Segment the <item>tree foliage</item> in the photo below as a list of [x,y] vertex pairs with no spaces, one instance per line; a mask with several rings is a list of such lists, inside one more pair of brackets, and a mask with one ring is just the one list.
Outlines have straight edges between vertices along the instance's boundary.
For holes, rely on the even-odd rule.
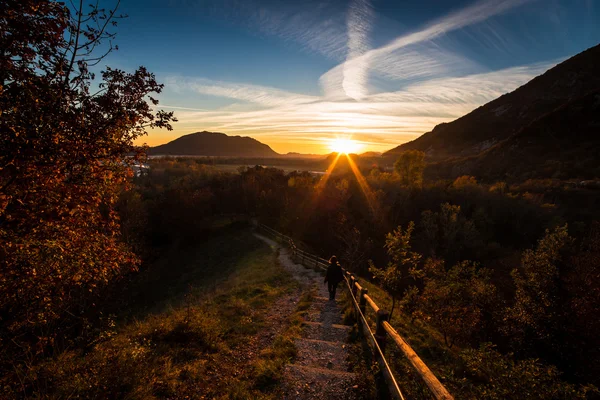
[[64,3],[47,0],[1,0],[0,5],[0,176],[0,316],[2,322],[0,337],[5,347],[7,338],[21,351],[33,354],[42,353],[64,335],[66,330],[88,312],[94,295],[115,278],[137,266],[137,258],[120,239],[119,219],[114,210],[115,201],[131,173],[131,166],[139,157],[139,150],[132,142],[150,128],[170,128],[173,114],[153,109],[159,102],[150,95],[161,92],[163,86],[143,67],[132,73],[106,67],[98,78],[89,69],[115,48],[111,45],[115,34],[110,31],[121,17],[115,10],[105,10],[93,5],[68,6]]
[[417,286],[413,285],[406,289],[400,303],[403,312],[411,318],[412,323],[419,314],[420,302],[420,292]]
[[392,316],[395,306],[396,300],[402,296],[402,291],[407,284],[402,280],[404,276],[418,277],[420,273],[418,267],[421,259],[421,255],[412,251],[410,242],[415,223],[411,222],[404,231],[400,226],[392,232],[387,234],[386,239],[385,248],[390,259],[391,259],[386,268],[378,268],[371,260],[369,270],[384,289],[390,293],[393,301],[390,313],[390,320]]
[[455,262],[465,258],[465,252],[473,248],[477,247],[479,240],[479,235],[474,223],[462,214],[460,206],[447,203],[443,203],[440,207],[440,211],[435,212],[427,210],[422,213],[421,218],[419,238],[428,252],[427,256],[437,257]]
[[493,304],[497,290],[490,280],[490,272],[475,263],[468,261],[461,262],[447,270],[443,261],[433,259],[429,259],[425,265],[425,285],[421,298],[421,309],[427,320],[437,327],[443,335],[447,346],[452,347],[455,342],[469,343],[482,325],[484,313]]
[[394,165],[394,170],[400,178],[400,182],[405,185],[416,186],[421,186],[423,182],[423,174],[425,167],[425,153],[417,150],[409,150],[400,154],[400,155]]
[[596,363],[588,365],[587,360],[600,360],[600,318],[597,318],[600,314],[600,223],[595,222],[575,253],[569,257],[569,269],[561,279],[563,290],[568,294],[562,306],[563,312],[566,316],[563,326],[564,331],[562,345],[558,350],[562,357],[562,361],[572,366],[571,370],[578,378],[586,382],[592,382],[600,373],[600,366]]
[[552,231],[548,230],[535,249],[526,250],[523,254],[520,269],[514,269],[511,274],[516,288],[515,300],[514,305],[507,310],[508,328],[512,337],[521,346],[528,346],[535,342],[549,344],[553,333],[557,331],[560,319],[559,294],[559,279],[561,272],[563,256],[565,252],[572,245],[573,239],[568,235],[567,225],[557,228]]
[[598,395],[597,389],[591,386],[585,386],[581,387],[561,381],[561,375],[556,367],[545,365],[536,359],[515,360],[512,354],[501,354],[492,344],[484,343],[479,348],[466,350],[460,354],[465,363],[468,373],[477,381],[482,383],[472,387],[475,398],[493,400],[507,399],[524,400],[536,398],[541,399],[586,399],[593,394]]
[[342,245],[342,252],[340,253],[340,259],[349,271],[359,271],[361,265],[368,259],[368,255],[371,250],[372,244],[371,240],[365,239],[360,230],[349,221],[347,216],[340,213],[338,225],[335,233],[336,237]]

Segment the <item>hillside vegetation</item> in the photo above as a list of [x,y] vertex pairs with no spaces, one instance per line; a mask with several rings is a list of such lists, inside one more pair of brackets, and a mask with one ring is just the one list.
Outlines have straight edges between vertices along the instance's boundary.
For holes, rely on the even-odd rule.
[[[137,188],[123,197],[121,209],[125,216],[136,210],[125,227],[126,237],[145,248],[152,248],[152,243],[187,242],[195,239],[215,214],[249,214],[297,239],[300,246],[325,258],[336,253],[346,267],[382,287],[388,293],[369,285],[378,303],[392,311],[391,299],[396,299],[392,321],[454,395],[463,398],[506,399],[509,388],[521,387],[521,398],[585,398],[595,391],[588,383],[598,384],[595,362],[597,348],[596,320],[599,289],[598,225],[589,221],[598,220],[596,191],[581,188],[574,191],[540,180],[512,186],[505,183],[481,184],[468,175],[452,181],[429,181],[418,176],[424,170],[417,158],[397,163],[398,170],[390,174],[374,168],[359,179],[343,168],[330,176],[325,184],[314,175],[259,167],[242,169],[237,173],[226,173],[192,160],[153,160],[149,174],[137,180]],[[425,391],[396,352],[392,361],[418,399]],[[386,271],[386,275],[375,274],[374,267]]]
[[[35,389],[36,396],[90,398],[257,398],[277,398],[276,387],[280,366],[294,356],[295,348],[285,334],[286,326],[278,327],[275,342],[267,341],[260,338],[271,322],[268,317],[275,299],[296,290],[298,285],[280,266],[273,251],[251,235],[247,229],[223,227],[211,231],[211,238],[195,246],[168,252],[135,277],[122,292],[116,290],[105,309],[112,309],[115,314],[106,315],[106,323],[93,340],[83,348],[64,349],[53,358],[35,366],[16,370],[25,390]],[[10,393],[5,393],[3,398],[11,398]]]

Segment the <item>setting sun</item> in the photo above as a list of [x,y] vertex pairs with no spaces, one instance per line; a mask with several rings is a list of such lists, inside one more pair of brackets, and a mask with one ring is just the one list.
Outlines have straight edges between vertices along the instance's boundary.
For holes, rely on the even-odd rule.
[[355,153],[362,148],[362,145],[356,141],[346,138],[336,138],[331,141],[329,147],[334,152],[346,154]]

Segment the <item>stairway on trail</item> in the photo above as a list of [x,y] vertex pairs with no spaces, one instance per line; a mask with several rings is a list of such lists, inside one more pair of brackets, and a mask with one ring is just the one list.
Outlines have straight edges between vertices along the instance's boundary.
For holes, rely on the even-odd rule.
[[274,249],[279,249],[279,262],[305,287],[311,288],[314,296],[312,302],[305,315],[301,336],[295,339],[297,354],[294,364],[289,364],[284,367],[283,382],[284,400],[306,400],[310,399],[325,400],[355,400],[359,399],[356,373],[348,372],[349,366],[347,360],[349,353],[347,342],[351,326],[344,325],[339,300],[345,289],[342,282],[338,287],[337,300],[333,301],[329,300],[329,294],[322,274],[294,262],[291,258],[288,250],[274,241],[259,234],[254,235],[267,243]]
[[[306,276],[310,280],[316,294],[305,316],[301,336],[295,339],[297,351],[297,356],[294,363],[286,366],[284,372],[284,399],[345,399],[349,400],[357,398],[356,374],[348,372],[348,348],[347,341],[351,327],[344,325],[340,306],[337,301],[331,301],[326,287],[323,283],[323,276],[319,273],[306,268]],[[338,298],[343,290],[340,283],[338,290]]]

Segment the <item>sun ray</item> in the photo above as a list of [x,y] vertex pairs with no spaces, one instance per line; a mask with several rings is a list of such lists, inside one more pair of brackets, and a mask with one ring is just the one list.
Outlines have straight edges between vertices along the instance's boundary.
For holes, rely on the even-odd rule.
[[356,178],[360,188],[364,195],[366,199],[370,209],[373,215],[376,216],[378,207],[377,206],[377,202],[374,194],[364,176],[360,171],[358,167],[351,157],[346,155],[350,167],[352,172]]
[[341,156],[339,152],[334,159],[328,167],[325,173],[321,178],[317,184],[315,185],[315,189],[310,201],[304,210],[306,214],[307,213],[312,213],[315,209],[323,191],[325,188],[327,183]]
[[334,160],[332,162],[327,169],[325,173],[319,181],[317,185],[316,186],[316,197],[319,197],[326,185],[342,154],[338,153]]

